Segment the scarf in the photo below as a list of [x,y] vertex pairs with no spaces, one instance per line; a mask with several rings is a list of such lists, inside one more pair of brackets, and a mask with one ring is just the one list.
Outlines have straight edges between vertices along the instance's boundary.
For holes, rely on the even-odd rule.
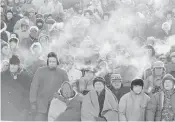
[[171,95],[174,93],[175,89],[173,89],[169,91],[165,90],[164,93],[164,100],[162,112],[162,120],[165,121],[172,121],[175,115],[174,114],[171,101]]

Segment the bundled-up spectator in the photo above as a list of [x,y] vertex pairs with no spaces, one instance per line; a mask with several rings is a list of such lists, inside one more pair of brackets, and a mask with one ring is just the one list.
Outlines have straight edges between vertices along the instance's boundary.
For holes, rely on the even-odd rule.
[[163,89],[162,91],[157,93],[152,96],[150,102],[148,103],[146,120],[149,121],[175,121],[175,80],[173,76],[169,74],[166,74],[163,79],[162,83],[163,87]]
[[145,121],[146,113],[147,104],[149,100],[150,99],[148,95],[145,94],[143,89],[144,85],[144,83],[142,79],[136,79],[132,81],[131,86],[131,91],[123,96],[122,97],[120,100],[119,105],[119,120],[122,121]]
[[161,89],[161,82],[163,78],[166,73],[166,70],[163,62],[159,61],[157,61],[153,63],[152,70],[152,75],[147,78],[144,82],[144,88],[145,92],[149,94],[149,95],[159,92]]
[[166,65],[167,73],[171,73],[169,74],[173,75],[174,78],[175,74],[175,52],[172,52],[170,55],[170,62]]
[[52,9],[52,6],[50,5],[51,3],[52,2],[48,0],[44,0],[44,4],[41,6],[40,7],[38,11],[39,14],[42,14],[51,13]]
[[44,20],[41,18],[37,18],[36,21],[36,25],[38,28],[40,32],[46,29],[45,26]]
[[40,68],[38,68],[38,69],[35,73],[31,86],[30,91],[30,101],[32,110],[36,112],[36,115],[34,120],[39,121],[47,121],[47,118],[49,106],[55,92],[56,93],[58,91],[64,81],[68,81],[68,77],[66,72],[58,67],[59,64],[57,56],[54,52],[52,52],[48,54],[47,64],[48,65]]
[[35,25],[36,23],[36,19],[35,12],[36,12],[34,8],[29,8],[27,11],[29,20],[33,22]]
[[99,77],[98,77],[94,79],[93,84],[94,90],[91,90],[83,99],[81,111],[81,121],[118,121],[118,102],[114,95],[113,94],[105,85],[105,81],[103,78]]
[[30,76],[25,70],[20,67],[20,61],[18,57],[19,56],[13,55],[10,59],[9,61],[10,65],[9,69],[1,74],[1,83],[2,87],[1,92],[1,100],[2,98],[1,105],[1,119],[7,121],[26,121],[28,120],[30,104],[29,99],[29,93],[31,81],[32,80]]
[[10,49],[9,44],[3,41],[1,43],[1,60],[8,60],[10,58],[11,54],[11,53]]
[[13,31],[19,35],[19,40],[22,41],[24,41],[22,40],[29,37],[29,28],[30,30],[29,25],[29,21],[26,19],[22,19],[21,22],[19,29],[16,29]]
[[35,26],[31,26],[33,27],[30,27],[29,33],[29,37],[24,39],[24,40],[21,41],[20,46],[25,49],[28,49],[29,50],[32,44],[36,42],[38,42],[38,34],[39,36],[38,31],[39,31],[38,27]]
[[83,93],[81,94],[86,95],[90,90],[94,89],[93,85],[93,81],[95,77],[95,70],[89,67],[85,69],[84,70],[84,75],[81,79],[76,82],[77,91],[80,93]]
[[41,67],[47,64],[46,63],[46,62],[40,58],[40,56],[42,52],[42,48],[40,44],[41,43],[36,42],[38,43],[33,43],[31,47],[30,48],[31,54],[30,52],[29,59],[26,59],[27,57],[24,59],[25,63],[25,64],[27,67],[28,73],[29,71],[32,76],[33,76],[39,67]]
[[58,92],[55,96],[55,97],[52,101],[50,107],[48,118],[49,121],[53,120],[58,121],[81,121],[81,106],[82,98],[77,92],[72,89],[72,87],[69,82],[63,82],[62,86],[61,87],[58,91]]
[[20,51],[18,46],[19,42],[19,39],[17,38],[11,38],[8,43],[9,43],[10,49],[12,53],[12,54],[19,55],[20,55]]
[[123,83],[122,85],[122,79],[120,74],[112,74],[111,77],[111,84],[109,88],[113,93],[116,97],[119,103],[121,96],[122,98],[121,94],[121,90],[123,86],[122,87]]
[[7,18],[6,22],[7,26],[7,29],[6,30],[10,32],[13,32],[14,28],[15,25],[18,20],[14,17],[13,12],[10,10],[6,12],[8,13],[6,14]]

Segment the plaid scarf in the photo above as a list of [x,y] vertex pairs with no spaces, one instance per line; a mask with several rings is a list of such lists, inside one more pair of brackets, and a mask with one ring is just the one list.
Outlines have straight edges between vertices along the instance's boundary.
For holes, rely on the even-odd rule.
[[162,112],[162,120],[165,121],[172,121],[173,120],[175,115],[174,114],[171,102],[171,96],[174,92],[175,90],[174,89],[169,91],[165,90],[164,93],[164,100]]

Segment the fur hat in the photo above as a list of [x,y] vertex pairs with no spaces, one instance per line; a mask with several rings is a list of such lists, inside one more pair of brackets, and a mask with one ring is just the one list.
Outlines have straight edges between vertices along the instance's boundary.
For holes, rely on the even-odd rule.
[[18,65],[20,64],[20,60],[18,56],[16,55],[12,55],[12,56],[9,60],[10,65],[11,64]]
[[18,44],[19,44],[19,39],[17,38],[10,38],[8,42],[9,43],[13,41],[14,42]]
[[38,33],[39,30],[37,26],[31,26],[30,28],[30,32],[33,32],[31,31],[36,30]]
[[167,74],[163,77],[162,84],[164,88],[164,83],[166,80],[170,80],[173,81],[174,86],[175,84],[175,79],[171,74]]
[[45,39],[46,37],[48,41],[50,39],[48,35],[41,33],[39,36],[39,41],[40,43],[40,39],[44,37]]
[[105,86],[105,82],[106,82],[104,78],[100,77],[96,77],[93,81],[93,86],[94,86],[96,82],[102,82]]
[[42,52],[42,48],[40,43],[38,42],[36,42],[32,44],[30,48],[30,52],[31,50],[32,54],[35,54],[33,50],[33,48],[37,46],[38,48],[39,46],[39,52],[41,53]]
[[133,87],[139,85],[137,86],[141,86],[143,88],[144,87],[144,83],[142,79],[134,79],[131,83],[131,90],[133,90]]

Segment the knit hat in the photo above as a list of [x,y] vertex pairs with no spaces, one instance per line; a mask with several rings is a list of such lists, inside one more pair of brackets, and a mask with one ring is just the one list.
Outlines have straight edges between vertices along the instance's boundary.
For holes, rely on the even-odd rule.
[[122,79],[120,74],[112,74],[111,77],[111,83],[115,80],[120,80],[121,82]]
[[164,87],[164,83],[166,80],[170,80],[173,81],[174,86],[175,84],[175,78],[170,74],[166,74],[163,78],[162,83]]
[[17,43],[18,44],[19,43],[19,39],[17,38],[10,38],[10,41],[9,39],[8,43],[13,42]]
[[157,61],[153,63],[153,68],[164,68],[164,63],[161,61]]
[[40,43],[38,42],[36,42],[32,44],[30,48],[30,52],[31,50],[32,54],[35,54],[33,50],[34,47],[39,47],[39,53],[43,52],[42,51],[42,48]]
[[9,63],[15,65],[19,65],[20,64],[20,60],[18,56],[16,55],[11,55],[13,56],[9,59]]
[[106,82],[104,78],[100,77],[96,77],[93,81],[93,86],[94,86],[96,82],[100,82],[104,84],[105,86],[105,82]]
[[142,86],[143,89],[144,83],[142,79],[134,79],[131,83],[131,90],[133,90],[133,87],[136,86]]

